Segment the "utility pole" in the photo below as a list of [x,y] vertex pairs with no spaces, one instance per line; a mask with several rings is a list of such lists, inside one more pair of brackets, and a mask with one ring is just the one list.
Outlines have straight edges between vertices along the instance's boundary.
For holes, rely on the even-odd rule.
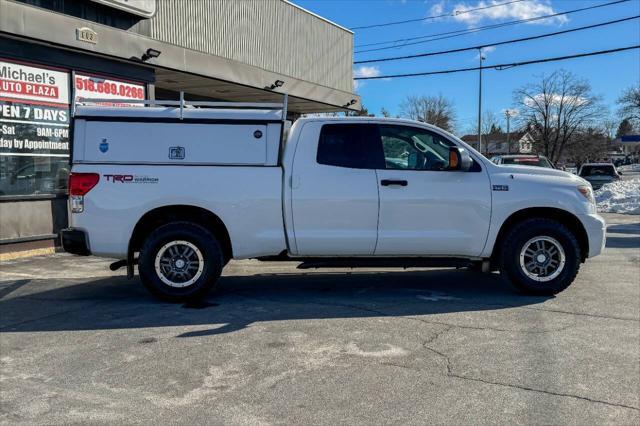
[[478,105],[478,121],[477,125],[478,139],[478,151],[482,154],[482,136],[481,132],[482,118],[482,67],[484,58],[482,54],[482,48],[478,48],[478,52],[480,66],[479,67],[479,82]]
[[510,137],[510,123],[511,111],[507,108],[504,113],[505,113],[506,120],[507,126],[507,144],[508,154],[511,154]]

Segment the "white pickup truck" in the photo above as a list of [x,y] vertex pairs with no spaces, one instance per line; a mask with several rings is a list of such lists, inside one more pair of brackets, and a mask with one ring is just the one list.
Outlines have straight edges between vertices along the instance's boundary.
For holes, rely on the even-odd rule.
[[126,265],[130,277],[137,262],[142,283],[155,295],[171,302],[201,297],[213,287],[229,259],[297,260],[308,266],[401,266],[477,266],[486,271],[498,270],[522,291],[538,294],[558,293],[572,283],[582,262],[601,253],[605,244],[605,222],[597,213],[590,184],[583,179],[562,171],[536,167],[496,165],[451,134],[428,124],[398,119],[331,117],[299,119],[288,129],[283,105],[210,104],[206,107],[188,107],[181,103],[179,107],[81,107],[75,112],[69,206],[69,228],[60,233],[64,249],[70,253],[117,258],[111,269]]

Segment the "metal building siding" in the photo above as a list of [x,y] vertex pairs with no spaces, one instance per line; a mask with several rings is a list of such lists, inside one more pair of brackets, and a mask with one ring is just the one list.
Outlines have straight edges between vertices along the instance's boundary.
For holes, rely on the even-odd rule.
[[352,92],[352,62],[353,34],[282,0],[157,0],[157,14],[150,21],[150,36],[158,40],[191,49],[232,59],[268,70],[329,87]]

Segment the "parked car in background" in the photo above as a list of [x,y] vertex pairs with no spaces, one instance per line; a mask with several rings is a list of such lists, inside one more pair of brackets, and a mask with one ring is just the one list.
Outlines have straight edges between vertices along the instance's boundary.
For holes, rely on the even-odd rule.
[[500,165],[516,165],[533,166],[556,169],[556,168],[546,157],[537,155],[519,155],[515,154],[513,155],[501,155],[492,157],[491,160],[494,163]]
[[578,175],[588,181],[592,186],[594,190],[601,188],[604,184],[612,182],[620,179],[620,175],[613,163],[585,163],[580,168]]

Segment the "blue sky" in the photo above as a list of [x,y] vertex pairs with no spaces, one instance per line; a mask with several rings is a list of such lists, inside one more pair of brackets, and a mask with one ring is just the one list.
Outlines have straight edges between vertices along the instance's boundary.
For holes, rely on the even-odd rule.
[[[615,101],[624,88],[640,83],[640,49],[614,54],[520,67],[502,71],[485,70],[483,80],[483,109],[499,113],[513,105],[513,90],[533,80],[541,74],[564,68],[590,81],[594,93],[602,96],[605,104],[609,106],[613,118],[617,120]],[[408,95],[443,95],[453,100],[456,108],[458,133],[462,133],[474,128],[477,118],[478,71],[448,75],[372,80],[359,83],[356,92],[361,95],[364,105],[372,112],[379,114],[383,106],[394,115],[399,112],[399,104]],[[357,45],[457,30],[544,15],[605,3],[611,0],[526,0],[508,5],[436,20],[429,20],[400,25],[354,31],[355,50],[367,49]],[[293,0],[297,4],[346,28],[371,24],[412,19],[505,2],[509,0]],[[625,3],[562,16],[555,19],[511,26],[448,39],[374,52],[355,54],[355,60],[360,60],[450,49],[541,34],[640,14],[640,0],[632,0]],[[539,40],[496,47],[493,51],[487,52],[485,65],[505,63],[608,49],[640,43],[640,19],[622,23]],[[357,65],[353,68],[357,74],[379,75],[477,66],[477,52],[471,51],[411,60],[373,64],[366,64],[367,69]]]

